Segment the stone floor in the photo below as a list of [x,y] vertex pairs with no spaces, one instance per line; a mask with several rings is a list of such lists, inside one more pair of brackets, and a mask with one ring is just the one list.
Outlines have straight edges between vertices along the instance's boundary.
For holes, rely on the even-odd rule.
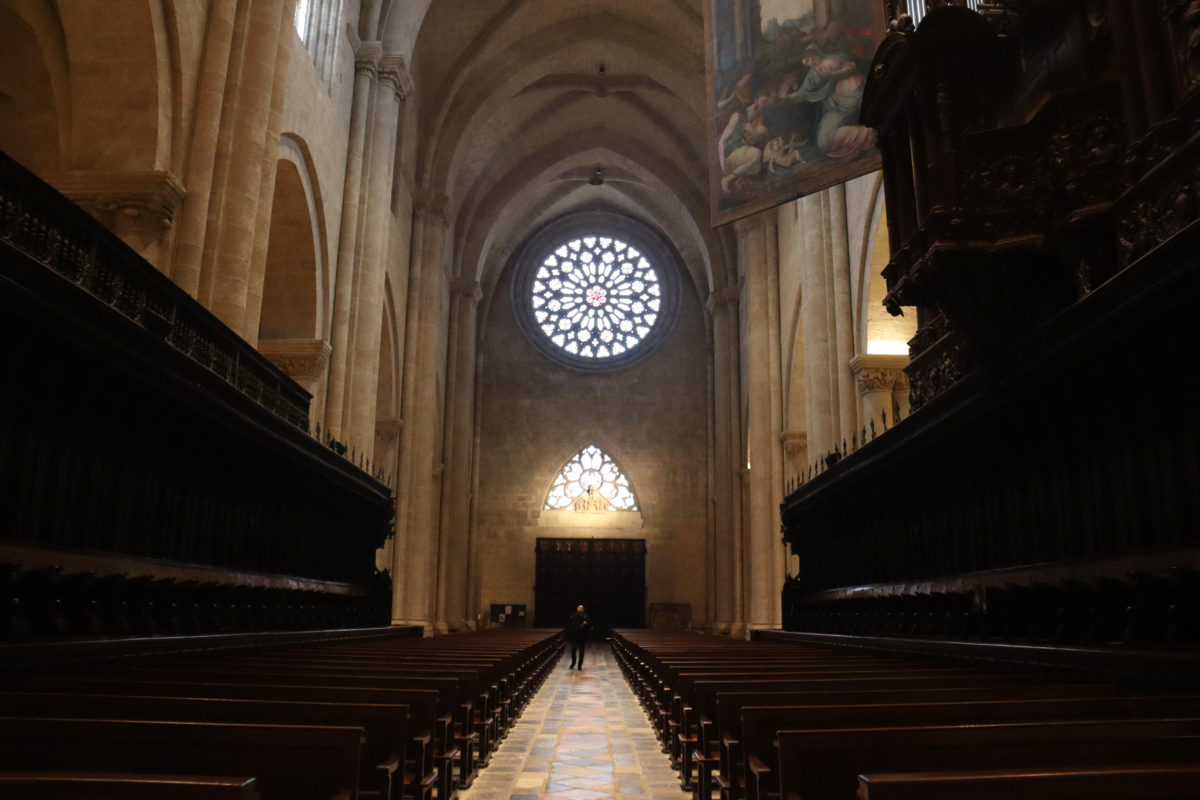
[[658,743],[646,717],[606,646],[590,646],[582,671],[568,671],[565,657],[539,690],[473,785],[459,796],[464,800],[687,800],[691,796],[680,789],[677,776]]

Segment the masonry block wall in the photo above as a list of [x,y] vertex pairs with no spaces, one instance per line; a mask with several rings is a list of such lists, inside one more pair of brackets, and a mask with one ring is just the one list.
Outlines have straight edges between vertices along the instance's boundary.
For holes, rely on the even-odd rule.
[[[537,351],[517,325],[506,275],[498,286],[485,318],[481,355],[479,453],[471,613],[486,615],[491,603],[526,603],[533,614],[535,547],[537,537],[645,538],[647,545],[646,566],[647,602],[691,603],[693,626],[709,625],[709,502],[709,347],[701,305],[686,280],[679,281],[683,292],[675,328],[650,356],[629,367],[605,373],[579,373],[552,362]],[[640,502],[643,527],[550,527],[540,514],[549,488],[565,461],[590,442],[609,452],[630,479]]]

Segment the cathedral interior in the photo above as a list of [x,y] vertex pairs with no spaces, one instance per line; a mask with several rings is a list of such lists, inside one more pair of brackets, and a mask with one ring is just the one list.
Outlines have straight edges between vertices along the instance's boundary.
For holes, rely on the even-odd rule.
[[[54,690],[80,698],[117,695],[115,686],[84,685],[116,666],[179,693],[208,670],[255,670],[284,684],[285,661],[310,657],[308,701],[407,704],[413,725],[429,723],[419,754],[361,756],[375,768],[350,793],[469,799],[474,776],[521,736],[518,712],[552,720],[566,615],[583,603],[594,621],[600,662],[650,716],[643,743],[662,744],[680,790],[653,781],[576,797],[846,796],[783,775],[797,737],[765,734],[763,762],[727,749],[717,699],[676,658],[724,664],[742,681],[759,669],[946,670],[938,688],[993,686],[1008,702],[1036,705],[1042,685],[1087,682],[1095,695],[1170,692],[1172,705],[1087,706],[1128,741],[1172,739],[1148,752],[1172,769],[1056,778],[1045,797],[1183,797],[1200,795],[1200,338],[1187,306],[1200,290],[1200,3],[1195,0],[0,0],[0,328],[10,345],[0,415],[0,736],[14,754],[54,747],[64,734],[45,721]],[[345,785],[326,775],[196,788],[240,797],[337,794]],[[395,695],[354,694],[337,671],[356,659]],[[229,682],[227,701],[301,703],[282,690]],[[40,797],[0,756],[0,796]],[[939,798],[867,779],[859,796]],[[95,700],[91,716],[155,713]],[[786,112],[807,134],[771,138]],[[134,741],[113,726],[90,734],[95,740]],[[1138,759],[1096,746],[1108,766]],[[826,176],[803,190],[786,181],[797,174]],[[754,70],[792,68],[762,87]],[[308,745],[276,731],[291,757]],[[1025,761],[977,763],[981,769],[1037,766]],[[364,748],[403,734],[366,732]]]

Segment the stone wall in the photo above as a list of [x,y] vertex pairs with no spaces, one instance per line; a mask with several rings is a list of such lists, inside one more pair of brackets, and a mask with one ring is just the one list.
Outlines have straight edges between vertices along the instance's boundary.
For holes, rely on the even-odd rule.
[[[487,313],[480,356],[479,453],[471,614],[485,615],[491,603],[526,603],[533,614],[535,542],[538,537],[646,538],[647,603],[691,603],[693,626],[706,626],[712,621],[707,603],[710,565],[706,563],[709,493],[708,376],[709,350],[701,306],[685,279],[679,282],[683,292],[675,328],[654,353],[628,368],[590,375],[556,365],[538,352],[519,329],[510,297],[511,273],[501,279]],[[546,494],[565,461],[590,442],[609,452],[630,479],[640,502],[641,526],[556,527],[540,514]]]

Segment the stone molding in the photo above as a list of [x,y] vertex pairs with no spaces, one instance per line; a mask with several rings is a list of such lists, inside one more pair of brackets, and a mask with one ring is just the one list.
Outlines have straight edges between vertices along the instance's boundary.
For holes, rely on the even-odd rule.
[[258,351],[294,379],[319,380],[327,367],[331,349],[328,343],[320,339],[280,339],[276,340],[259,340]]
[[119,235],[132,231],[155,240],[171,227],[175,212],[185,196],[185,190],[178,178],[169,172],[157,170],[129,171],[73,171],[57,176],[50,181],[58,190]]
[[881,391],[893,391],[907,386],[907,377],[902,370],[909,362],[909,357],[902,355],[861,354],[850,360],[849,365],[861,395]]

